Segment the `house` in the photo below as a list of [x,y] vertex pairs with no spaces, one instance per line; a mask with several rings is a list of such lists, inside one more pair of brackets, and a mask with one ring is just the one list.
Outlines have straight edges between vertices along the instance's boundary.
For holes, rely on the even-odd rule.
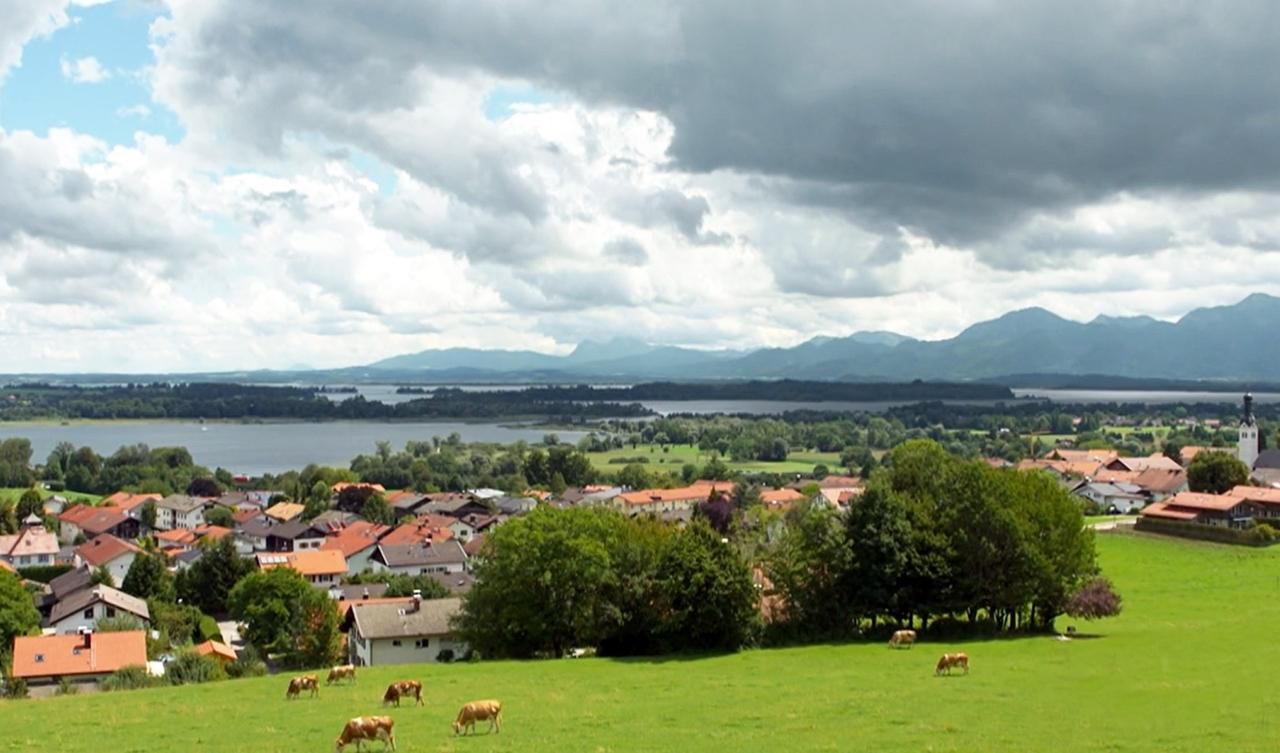
[[1245,486],[1236,486],[1227,494],[1233,497],[1246,500],[1259,506],[1261,513],[1259,517],[1269,522],[1273,522],[1280,517],[1280,489]]
[[1100,465],[1110,462],[1119,456],[1115,450],[1081,450],[1061,448],[1055,448],[1042,455],[1043,459],[1062,461],[1073,463],[1080,462]]
[[369,558],[374,552],[382,537],[392,530],[389,526],[371,523],[366,521],[358,521],[349,525],[332,531],[321,546],[321,550],[336,550],[342,553],[347,563],[348,573],[358,573],[370,569]]
[[423,600],[415,596],[408,604],[354,604],[343,623],[343,628],[348,634],[348,662],[361,666],[421,663],[437,660],[446,650],[453,657],[460,658],[467,653],[467,646],[456,639],[450,623],[461,610],[461,600],[457,598]]
[[158,530],[187,529],[193,529],[204,522],[204,512],[206,499],[176,494],[164,498],[155,503],[156,513],[156,521],[155,526]]
[[1151,501],[1160,502],[1174,495],[1189,490],[1186,472],[1180,468],[1176,470],[1167,470],[1160,468],[1149,468],[1137,474],[1132,483],[1142,489]]
[[411,491],[396,491],[385,494],[385,500],[394,512],[397,520],[405,516],[416,514],[421,507],[428,503],[430,499],[428,495]]
[[101,506],[106,507],[113,507],[123,511],[134,519],[141,520],[142,510],[148,502],[158,502],[163,499],[163,495],[156,493],[135,494],[126,492],[118,492],[103,499]]
[[73,562],[77,568],[83,566],[94,569],[105,568],[110,574],[114,583],[122,584],[132,564],[142,550],[134,544],[109,534],[101,534],[76,548]]
[[420,544],[426,542],[442,542],[454,539],[453,526],[458,520],[450,517],[427,513],[419,516],[414,522],[403,524],[382,536],[381,543],[389,545],[401,545]]
[[698,481],[687,487],[672,489],[649,489],[622,493],[613,500],[613,505],[624,512],[630,514],[641,512],[659,513],[670,510],[690,508],[706,500],[715,492],[732,493],[735,484],[730,482]]
[[441,495],[430,495],[432,500],[418,509],[420,513],[431,513],[458,518],[471,514],[491,514],[490,507],[478,499],[468,495],[450,493]]
[[47,620],[54,605],[75,593],[93,587],[93,570],[86,564],[74,568],[51,580],[48,585],[48,593],[39,601],[38,606],[43,619]]
[[1152,468],[1157,468],[1172,471],[1181,470],[1181,464],[1159,453],[1156,453],[1146,457],[1115,457],[1101,466],[1110,470],[1140,472]]
[[18,637],[14,639],[12,675],[34,685],[56,682],[63,679],[74,681],[97,681],[127,666],[145,666],[147,661],[145,632],[140,630],[110,633],[96,633],[89,631],[82,634],[58,635],[47,635],[36,637]]
[[312,585],[326,588],[340,581],[348,572],[346,561],[340,551],[317,549],[283,553],[261,553],[256,556],[258,568],[265,571],[280,567],[286,567],[296,570]]
[[257,551],[267,551],[267,537],[276,523],[273,519],[262,516],[258,516],[238,525],[236,536],[240,553],[249,553]]
[[210,524],[203,524],[196,527],[194,531],[200,542],[216,542],[225,537],[233,534],[232,530],[221,526]]
[[146,625],[151,621],[146,602],[116,589],[103,585],[98,585],[88,589],[76,592],[53,606],[47,624],[54,632],[62,634],[75,633],[83,629],[96,629],[99,620],[121,616],[132,616]]
[[505,493],[501,490],[489,488],[466,489],[466,493],[480,500],[494,500],[503,496]]
[[389,588],[386,583],[366,583],[362,584],[334,584],[328,588],[330,597],[336,601],[351,601],[363,599],[384,597]]
[[80,537],[89,538],[106,533],[128,540],[137,539],[141,534],[143,526],[140,520],[133,518],[125,510],[115,507],[95,507],[84,505],[77,505],[66,510],[58,516],[59,524],[58,540],[65,544],[71,543]]
[[265,549],[269,552],[289,552],[319,549],[326,539],[329,530],[304,521],[300,518],[293,519],[273,526],[267,530],[265,538]]
[[471,514],[456,521],[450,525],[450,529],[460,541],[464,543],[477,535],[485,533],[509,517],[505,514],[493,515]]
[[1142,512],[1143,518],[1171,520],[1235,528],[1246,528],[1253,524],[1254,519],[1267,515],[1262,505],[1248,499],[1230,495],[1216,495],[1192,492],[1182,492],[1162,502],[1150,504]]
[[[626,490],[619,487],[607,487],[594,485],[568,489],[555,501],[560,506],[587,505],[608,503]],[[526,492],[526,496],[533,496],[535,492]]]
[[797,503],[806,499],[805,495],[794,489],[785,488],[781,489],[766,489],[761,491],[761,503],[768,510],[785,511],[789,510]]
[[466,569],[467,555],[459,542],[454,539],[438,543],[395,545],[380,544],[369,560],[370,568],[377,572],[386,571],[398,574],[415,575],[438,573],[459,573]]
[[475,557],[480,554],[483,549],[485,537],[485,534],[478,534],[462,546],[469,559]]
[[275,522],[283,523],[290,521],[301,516],[305,510],[305,506],[301,504],[290,502],[280,502],[265,509],[262,513]]
[[54,565],[59,549],[59,543],[56,535],[47,531],[39,518],[34,515],[25,521],[17,534],[0,536],[0,561],[4,561],[16,569],[37,566]]
[[203,558],[205,551],[198,547],[175,553],[171,558],[172,563],[175,570],[180,572],[188,569],[198,561]]
[[1202,446],[1185,446],[1180,449],[1179,457],[1183,466],[1184,467],[1190,464],[1194,457],[1202,452],[1215,451],[1224,451],[1223,448],[1217,448]]
[[159,547],[166,552],[175,551],[184,551],[192,547],[196,542],[198,537],[194,530],[183,528],[178,528],[169,530],[157,532],[154,537]]
[[235,651],[221,642],[209,640],[194,646],[195,653],[202,656],[210,656],[223,665],[236,661],[237,655]]
[[42,506],[42,510],[45,515],[52,516],[56,516],[65,510],[69,503],[67,499],[60,495],[52,495],[44,499]]
[[538,500],[531,497],[517,497],[503,496],[489,500],[495,509],[500,513],[509,516],[513,516],[527,514],[537,507]]
[[329,531],[332,531],[362,519],[356,514],[340,510],[332,509],[321,513],[311,520],[311,524],[322,528]]
[[1103,511],[1126,513],[1138,510],[1148,503],[1148,499],[1141,488],[1133,484],[1117,483],[1106,483],[1083,481],[1071,491],[1078,496],[1091,501],[1100,506]]

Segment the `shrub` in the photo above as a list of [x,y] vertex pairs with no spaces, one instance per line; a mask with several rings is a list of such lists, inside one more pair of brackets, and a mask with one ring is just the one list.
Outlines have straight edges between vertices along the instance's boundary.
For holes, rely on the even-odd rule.
[[449,663],[453,661],[455,657],[453,650],[446,648],[437,653],[437,661],[443,663]]
[[26,681],[21,678],[7,677],[4,681],[3,688],[5,696],[11,699],[24,699],[28,697],[28,687]]
[[144,666],[135,665],[121,668],[105,679],[100,684],[100,689],[107,692],[142,689],[152,687],[159,684],[159,678],[152,677]]
[[25,579],[36,582],[47,584],[55,578],[71,570],[73,566],[67,565],[45,565],[20,568],[18,573]]
[[1089,581],[1068,599],[1064,611],[1070,616],[1087,620],[1098,619],[1118,615],[1122,608],[1122,600],[1108,579],[1101,577],[1095,577]]
[[221,641],[221,633],[216,621],[213,617],[206,615],[202,615],[199,620],[197,627],[197,635],[200,642],[211,640]]
[[210,656],[203,656],[190,650],[182,652],[166,665],[165,677],[171,685],[198,684],[226,679],[227,675],[218,661]]
[[56,691],[55,691],[57,695],[76,695],[79,691],[79,687],[72,682],[67,677],[63,677],[59,679]]

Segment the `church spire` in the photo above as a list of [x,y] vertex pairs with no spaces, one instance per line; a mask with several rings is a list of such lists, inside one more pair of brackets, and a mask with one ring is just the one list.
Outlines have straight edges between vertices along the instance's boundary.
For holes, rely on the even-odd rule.
[[1256,421],[1253,410],[1253,397],[1251,393],[1245,393],[1243,401],[1243,405],[1242,426],[1252,426],[1256,425]]

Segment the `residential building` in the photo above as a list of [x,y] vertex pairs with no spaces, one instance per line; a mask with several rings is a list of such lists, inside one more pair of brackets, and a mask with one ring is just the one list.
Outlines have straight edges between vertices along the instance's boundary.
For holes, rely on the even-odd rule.
[[1117,457],[1106,463],[1102,467],[1110,470],[1139,472],[1153,468],[1171,471],[1181,470],[1181,466],[1178,462],[1159,453],[1144,457]]
[[1245,498],[1231,495],[1218,495],[1190,492],[1182,492],[1165,501],[1149,505],[1141,511],[1144,518],[1164,519],[1235,528],[1243,528],[1251,526],[1255,519],[1267,516],[1263,505]]
[[1228,494],[1233,497],[1249,501],[1260,508],[1259,518],[1276,525],[1275,520],[1280,517],[1280,489],[1246,486],[1235,486]]
[[761,491],[761,500],[763,507],[769,510],[784,511],[790,510],[795,504],[806,499],[804,495],[795,489],[784,488],[780,489],[766,489]]
[[92,587],[93,570],[86,564],[74,568],[50,581],[48,585],[48,591],[38,600],[38,608],[41,613],[42,619],[47,620],[54,605],[75,593]]
[[103,499],[100,506],[107,507],[114,507],[123,511],[131,517],[141,521],[142,511],[147,502],[158,502],[163,499],[163,495],[156,493],[135,494],[126,492],[118,492]]
[[86,539],[106,533],[128,540],[136,539],[141,535],[143,524],[123,509],[116,507],[95,507],[84,505],[77,505],[66,510],[58,516],[59,522],[59,541],[65,544],[71,543],[82,536]]
[[396,491],[385,494],[385,500],[395,514],[397,520],[405,516],[417,514],[418,510],[430,501],[429,495],[410,491]]
[[627,514],[633,514],[642,512],[659,513],[672,510],[690,508],[708,499],[715,492],[732,493],[735,486],[733,482],[698,481],[687,487],[672,489],[652,489],[624,492],[614,499],[613,505]]
[[1189,490],[1187,476],[1185,470],[1179,469],[1171,471],[1160,468],[1148,468],[1137,475],[1133,482],[1137,486],[1141,488],[1151,501],[1160,502],[1176,494]]
[[391,527],[360,520],[333,531],[321,546],[321,550],[336,550],[342,553],[346,561],[348,573],[359,573],[370,569],[369,559],[375,551],[382,537],[391,531]]
[[460,658],[467,653],[467,646],[455,637],[450,622],[461,610],[461,600],[457,598],[425,600],[415,597],[407,604],[353,604],[343,624],[348,636],[348,662],[361,666],[374,666],[435,661],[443,651],[448,651],[453,657]]
[[113,633],[95,633],[91,631],[80,634],[14,638],[12,675],[34,685],[56,682],[63,679],[74,681],[97,681],[127,666],[146,666],[146,632],[139,630]]
[[53,606],[47,624],[56,634],[75,633],[83,629],[95,630],[99,620],[121,616],[133,616],[145,626],[151,621],[146,602],[116,589],[103,585],[97,585],[90,589],[76,592]]
[[17,569],[38,566],[54,565],[60,546],[56,535],[47,531],[39,517],[34,515],[25,521],[17,534],[0,536],[0,559]]
[[301,516],[305,510],[305,506],[301,504],[290,502],[280,502],[267,508],[263,511],[264,515],[273,521],[278,523],[282,523],[290,521]]
[[537,507],[538,500],[532,497],[520,497],[500,496],[489,501],[499,513],[509,516],[514,516],[527,514]]
[[419,513],[431,513],[458,518],[471,514],[491,514],[491,508],[479,499],[469,495],[453,493],[446,493],[438,495],[430,495],[431,501],[419,508]]
[[134,544],[109,534],[101,534],[76,548],[73,563],[78,568],[82,566],[95,569],[106,568],[115,584],[122,584],[132,564],[142,550]]
[[457,522],[455,518],[427,513],[419,516],[414,522],[404,524],[383,535],[381,544],[392,545],[403,545],[429,543],[438,543],[454,539],[453,525]]
[[204,523],[204,511],[206,503],[205,499],[183,495],[170,495],[155,503],[156,511],[156,521],[155,526],[158,530],[187,529],[193,529]]
[[326,588],[340,581],[348,572],[346,561],[340,551],[319,549],[282,553],[259,553],[256,557],[259,569],[266,571],[279,567],[288,567],[298,572],[312,585]]
[[432,574],[436,573],[445,574],[457,573],[465,571],[467,562],[467,555],[459,542],[454,539],[438,543],[399,545],[380,544],[369,560],[370,568],[375,571],[387,571],[399,574],[411,575]]
[[266,533],[265,540],[266,552],[289,552],[319,549],[326,539],[329,530],[304,521],[299,517],[270,527]]
[[1120,483],[1104,483],[1083,481],[1073,489],[1073,493],[1100,506],[1102,510],[1111,513],[1127,513],[1139,510],[1147,504],[1148,499],[1141,488],[1134,484]]
[[254,552],[267,550],[267,537],[276,523],[273,519],[262,516],[257,516],[239,524],[236,533],[238,548],[242,554],[248,554]]

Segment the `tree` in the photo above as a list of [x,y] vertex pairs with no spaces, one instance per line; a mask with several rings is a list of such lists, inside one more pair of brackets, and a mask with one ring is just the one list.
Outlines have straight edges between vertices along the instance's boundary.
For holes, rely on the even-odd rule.
[[681,473],[681,479],[686,484],[692,484],[697,479],[698,469],[696,465],[689,463],[687,463],[682,466]]
[[362,485],[351,485],[344,487],[338,495],[335,507],[339,510],[353,514],[360,515],[369,499],[378,493],[372,486],[360,484]]
[[112,575],[109,570],[105,565],[101,565],[93,570],[90,581],[92,585],[101,585],[114,588],[116,584]]
[[1162,452],[1164,456],[1169,458],[1180,465],[1183,465],[1182,452],[1182,443],[1175,441],[1165,441]]
[[1242,462],[1235,457],[1225,452],[1201,452],[1196,454],[1187,468],[1188,485],[1191,491],[1215,494],[1222,494],[1239,485],[1248,484],[1250,469]]
[[737,650],[751,641],[758,623],[755,590],[749,569],[729,543],[703,522],[696,521],[678,532],[666,550],[659,569],[659,589],[669,615],[663,624],[662,633],[669,648],[679,650]]
[[722,461],[719,457],[712,457],[703,468],[701,475],[703,479],[718,481],[724,481],[730,478],[731,472],[727,464]]
[[19,522],[26,520],[26,518],[33,514],[39,517],[43,517],[43,501],[41,493],[36,488],[30,488],[23,492],[17,503],[15,510],[15,516]]
[[16,507],[12,500],[5,498],[0,498],[0,535],[9,535],[17,533],[18,529],[18,519],[16,515]]
[[336,607],[326,594],[310,585],[299,573],[289,568],[276,568],[268,571],[251,573],[233,588],[228,598],[230,612],[235,619],[245,624],[244,638],[263,654],[282,653],[294,664],[311,667],[330,664],[338,658],[340,644]]
[[638,463],[626,464],[618,474],[617,479],[617,483],[622,486],[632,489],[645,489],[650,488],[652,481],[649,474],[643,465]]
[[338,611],[330,598],[312,587],[311,592],[304,601],[301,633],[297,637],[296,663],[302,667],[324,667],[333,665],[339,660],[342,650],[342,645]]
[[903,500],[884,484],[872,484],[850,508],[846,521],[845,534],[849,548],[849,558],[843,584],[846,600],[857,615],[902,615],[912,611],[902,587],[912,556],[912,533],[908,509]]
[[252,565],[239,554],[231,536],[222,538],[188,569],[180,574],[176,584],[178,596],[186,603],[194,605],[207,614],[219,615],[227,612],[227,596],[237,582],[250,572]]
[[787,619],[793,631],[806,639],[844,637],[851,625],[850,600],[843,590],[850,555],[844,528],[836,511],[828,506],[800,503],[787,515],[787,523],[777,544],[767,556],[765,565],[771,581],[787,606]]
[[1122,608],[1122,600],[1109,580],[1103,577],[1095,577],[1086,583],[1070,597],[1065,606],[1065,613],[1073,617],[1089,620],[1099,619],[1118,615]]
[[331,502],[331,487],[323,481],[318,480],[311,487],[307,494],[304,504],[304,519],[309,520],[328,510]]
[[216,481],[210,478],[193,478],[186,487],[186,495],[194,497],[212,498],[222,495],[222,489]]
[[744,511],[750,508],[760,506],[762,502],[761,488],[758,484],[742,482],[735,485],[732,495],[732,501],[735,508],[740,511]]
[[150,499],[143,504],[141,509],[140,516],[143,523],[149,528],[154,528],[156,524],[157,514],[155,501]]
[[694,513],[705,520],[710,527],[722,536],[727,536],[731,531],[734,515],[734,505],[730,498],[722,492],[715,492],[706,500],[698,504]]
[[131,595],[145,600],[156,599],[164,601],[173,601],[176,597],[174,578],[169,572],[160,554],[154,553],[144,553],[135,557],[121,585],[121,590]]
[[220,506],[214,506],[205,513],[205,522],[209,524],[229,528],[234,527],[234,518],[230,509]]
[[31,595],[25,588],[18,577],[5,571],[0,571],[0,646],[5,651],[12,647],[14,637],[29,635],[40,626],[40,616],[34,605]]
[[369,495],[359,512],[360,516],[370,522],[392,525],[396,522],[394,512],[381,494],[376,493]]

